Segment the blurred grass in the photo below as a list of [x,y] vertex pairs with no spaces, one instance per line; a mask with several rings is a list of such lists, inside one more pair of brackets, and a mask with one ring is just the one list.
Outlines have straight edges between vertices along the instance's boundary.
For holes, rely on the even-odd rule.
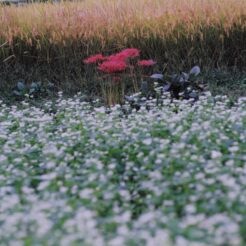
[[82,59],[92,54],[100,52],[107,54],[114,52],[126,47],[135,47],[140,49],[144,58],[152,58],[158,61],[161,71],[171,72],[188,69],[196,64],[201,66],[204,71],[214,68],[229,67],[245,68],[246,52],[246,1],[242,0],[171,0],[123,0],[87,0],[76,2],[65,2],[58,4],[47,3],[33,4],[21,7],[10,6],[6,7],[0,6],[0,87],[5,88],[14,84],[20,77],[27,81],[40,80],[50,80],[67,92],[71,92],[79,88],[86,89],[90,88],[93,81],[85,81]]
[[213,95],[228,95],[231,100],[234,101],[239,97],[245,97],[246,95],[246,71],[242,71],[225,69],[222,70],[214,69],[206,73],[208,74],[204,75],[205,82],[206,81],[207,81],[209,90],[211,91]]

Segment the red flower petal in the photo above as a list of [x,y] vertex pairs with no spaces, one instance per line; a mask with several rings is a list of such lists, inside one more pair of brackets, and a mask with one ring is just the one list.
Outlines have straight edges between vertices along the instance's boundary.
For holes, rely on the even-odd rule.
[[151,59],[149,60],[140,60],[138,63],[139,66],[152,66],[156,64],[156,62]]
[[107,60],[110,61],[125,61],[129,58],[131,58],[138,57],[140,54],[140,50],[133,48],[129,48],[125,49],[120,52],[113,55],[109,56]]
[[121,72],[125,70],[127,67],[126,63],[123,61],[106,61],[104,62],[98,66],[98,69],[104,72],[109,73]]
[[87,64],[95,63],[99,61],[103,61],[107,58],[105,57],[101,54],[97,54],[92,56],[91,56],[86,59],[83,60],[84,63]]

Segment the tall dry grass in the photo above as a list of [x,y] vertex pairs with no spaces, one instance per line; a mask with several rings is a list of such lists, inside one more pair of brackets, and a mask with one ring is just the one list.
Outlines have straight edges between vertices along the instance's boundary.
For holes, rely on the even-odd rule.
[[12,68],[14,64],[21,64],[26,72],[31,67],[37,66],[34,74],[38,75],[37,69],[44,67],[40,72],[48,74],[56,71],[57,81],[64,77],[67,81],[74,76],[75,80],[83,71],[81,60],[91,54],[102,52],[107,54],[126,47],[135,47],[141,49],[143,57],[150,57],[156,59],[161,65],[160,69],[182,69],[197,64],[206,67],[221,66],[225,65],[232,66],[245,66],[246,50],[246,0],[127,0],[85,0],[80,2],[64,2],[60,4],[47,3],[43,4],[33,4],[22,7],[0,7],[0,59],[2,67],[10,66]]

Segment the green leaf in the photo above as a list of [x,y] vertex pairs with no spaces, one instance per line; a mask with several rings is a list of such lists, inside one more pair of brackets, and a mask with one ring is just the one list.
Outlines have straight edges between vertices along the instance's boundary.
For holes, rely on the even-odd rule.
[[18,96],[23,96],[23,93],[19,92],[21,91],[14,90],[13,93],[13,95]]
[[17,83],[17,88],[19,91],[23,91],[26,87],[24,83],[20,81]]
[[189,74],[192,75],[196,76],[200,74],[201,71],[199,66],[195,66],[190,70]]
[[36,91],[35,88],[30,88],[29,93],[30,94],[32,94]]
[[163,74],[157,73],[153,74],[149,77],[152,79],[161,80],[163,80],[164,77]]

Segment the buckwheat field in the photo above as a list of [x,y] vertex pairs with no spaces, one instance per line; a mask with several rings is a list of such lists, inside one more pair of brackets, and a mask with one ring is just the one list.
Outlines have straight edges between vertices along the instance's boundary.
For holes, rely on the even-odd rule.
[[116,105],[109,110],[104,107],[94,107],[83,101],[80,94],[65,100],[61,95],[55,102],[45,101],[41,108],[32,106],[24,101],[18,106],[8,106],[1,102],[0,117],[0,245],[92,245],[96,246],[111,245],[185,246],[220,245],[245,245],[246,241],[246,109],[246,98],[241,98],[233,104],[226,96],[212,97],[207,91],[197,102],[177,100],[170,101],[169,95],[163,94],[162,106],[155,107],[155,99],[147,101],[148,107],[126,114]]

